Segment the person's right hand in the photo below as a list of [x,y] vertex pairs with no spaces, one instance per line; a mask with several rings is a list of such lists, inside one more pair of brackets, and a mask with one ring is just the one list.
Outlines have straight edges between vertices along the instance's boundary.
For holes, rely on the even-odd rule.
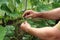
[[24,12],[23,17],[28,18],[30,17],[35,18],[36,17],[38,12],[36,12],[32,10],[28,10]]

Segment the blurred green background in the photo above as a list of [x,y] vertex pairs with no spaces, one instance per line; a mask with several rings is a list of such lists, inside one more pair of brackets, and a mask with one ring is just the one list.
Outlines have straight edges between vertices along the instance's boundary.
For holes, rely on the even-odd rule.
[[31,26],[36,28],[39,27],[37,28],[47,26],[51,26],[55,25],[55,20],[39,19],[40,18],[28,19],[24,19],[22,16],[22,15],[24,12],[24,11],[28,10],[32,10],[40,12],[51,10],[55,8],[56,8],[60,7],[60,0],[0,0],[0,40],[39,40],[39,39],[31,35],[29,35],[29,34],[22,31],[19,26],[20,26],[21,23],[27,20],[31,25]]

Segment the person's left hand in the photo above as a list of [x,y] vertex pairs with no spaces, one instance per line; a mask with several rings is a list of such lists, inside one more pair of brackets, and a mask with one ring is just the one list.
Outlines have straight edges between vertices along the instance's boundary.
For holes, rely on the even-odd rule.
[[27,29],[31,27],[29,23],[26,21],[23,23],[22,23],[20,27],[22,30]]

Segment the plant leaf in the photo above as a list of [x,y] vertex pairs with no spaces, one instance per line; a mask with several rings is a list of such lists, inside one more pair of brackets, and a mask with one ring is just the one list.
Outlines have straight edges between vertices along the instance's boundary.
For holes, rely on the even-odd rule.
[[0,27],[0,40],[3,40],[6,33],[6,28],[1,26]]

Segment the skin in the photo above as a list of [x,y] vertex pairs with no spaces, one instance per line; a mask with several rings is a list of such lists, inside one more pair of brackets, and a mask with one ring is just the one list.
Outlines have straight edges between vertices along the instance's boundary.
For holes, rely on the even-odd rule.
[[[42,40],[60,40],[60,21],[54,26],[53,27],[49,27],[37,28],[32,28],[29,23],[25,21],[25,22],[21,24],[20,28],[24,31],[28,33],[41,39]],[[28,18],[30,17],[35,18],[40,18],[49,19],[56,20],[60,19],[60,8],[57,8],[49,11],[43,12],[38,12],[31,10],[24,11],[26,12],[23,14],[23,17]]]
[[23,14],[23,17],[28,18],[30,17],[35,18],[42,18],[47,19],[56,20],[60,19],[60,8],[58,8],[48,11],[42,12],[38,12],[31,10],[24,11],[26,12]]

